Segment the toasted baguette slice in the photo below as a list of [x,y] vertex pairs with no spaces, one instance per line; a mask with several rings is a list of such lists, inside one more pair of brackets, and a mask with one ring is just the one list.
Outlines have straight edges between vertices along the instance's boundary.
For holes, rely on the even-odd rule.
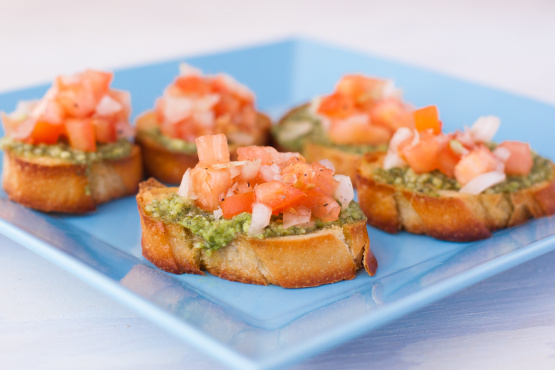
[[[187,153],[171,150],[165,147],[144,132],[143,128],[157,126],[155,112],[147,112],[138,118],[137,123],[137,132],[136,141],[141,147],[144,166],[146,176],[152,176],[165,183],[174,184],[180,183],[183,175],[187,169],[195,166],[198,161],[197,153]],[[271,124],[270,118],[262,113],[258,113],[257,122],[260,128],[254,142],[250,145],[266,145],[268,141],[268,137]],[[231,160],[236,160],[236,150],[241,145],[230,143]]]
[[3,159],[3,187],[10,199],[28,207],[47,212],[82,213],[96,210],[97,205],[116,198],[136,193],[143,174],[139,147],[134,145],[129,156],[114,160],[95,161],[89,167],[85,164],[75,164],[59,159],[47,157],[38,157],[28,158],[17,155],[9,150],[5,151]]
[[203,270],[224,279],[245,283],[265,285],[273,284],[288,288],[312,287],[352,279],[356,276],[356,271],[364,265],[370,275],[374,275],[377,268],[377,262],[370,249],[365,222],[361,221],[341,227],[333,227],[305,235],[278,237],[259,239],[240,235],[226,246],[210,253],[203,249],[194,248],[194,244],[201,239],[179,225],[163,223],[150,217],[145,211],[145,206],[155,199],[161,199],[177,191],[177,188],[166,187],[153,179],[141,183],[137,199],[142,229],[142,248],[144,257],[162,270],[176,274],[190,273],[204,275]]
[[528,188],[512,193],[481,194],[475,195],[465,194],[454,191],[440,191],[440,197],[428,196],[402,189],[386,183],[378,182],[373,179],[373,171],[382,165],[385,153],[366,153],[357,169],[358,197],[361,208],[367,217],[369,224],[391,233],[403,230],[418,234],[425,234],[443,240],[462,242],[474,241],[490,237],[493,231],[521,224],[531,218],[537,218],[555,214],[555,179],[538,183]]

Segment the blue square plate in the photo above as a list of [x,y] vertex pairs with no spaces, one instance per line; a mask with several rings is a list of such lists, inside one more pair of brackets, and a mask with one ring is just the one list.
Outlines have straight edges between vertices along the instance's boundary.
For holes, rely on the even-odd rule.
[[[373,278],[362,272],[353,280],[314,288],[289,290],[274,286],[257,286],[225,281],[212,276],[172,275],[156,269],[141,256],[139,219],[134,198],[130,197],[101,206],[96,213],[82,216],[47,215],[27,209],[7,200],[5,193],[0,193],[0,232],[54,262],[100,290],[141,313],[161,326],[230,366],[243,369],[277,367],[292,363],[346,341],[488,277],[554,249],[555,217],[533,220],[524,225],[495,233],[490,239],[474,243],[451,243],[405,233],[390,235],[369,227],[372,248],[379,262],[378,274]],[[493,114],[501,117],[502,125],[496,139],[500,141],[511,138],[529,142],[544,156],[555,158],[555,107],[403,64],[302,39],[295,39],[251,48],[119,70],[115,74],[114,86],[132,92],[134,111],[139,113],[152,107],[154,101],[176,74],[178,62],[187,61],[208,73],[227,72],[252,88],[257,95],[260,108],[277,117],[291,107],[332,90],[335,83],[343,74],[357,72],[391,78],[405,91],[405,98],[416,106],[438,104],[447,131],[469,125],[479,116]],[[47,85],[0,94],[0,110],[13,111],[17,100],[42,97]]]

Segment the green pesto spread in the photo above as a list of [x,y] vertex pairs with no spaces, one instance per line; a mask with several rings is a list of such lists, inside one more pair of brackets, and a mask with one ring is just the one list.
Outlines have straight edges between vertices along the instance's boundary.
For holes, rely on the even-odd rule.
[[[302,152],[305,144],[309,142],[338,149],[342,151],[357,154],[362,154],[367,152],[380,151],[387,151],[387,144],[377,145],[351,145],[337,144],[331,141],[324,128],[320,119],[309,112],[309,105],[291,112],[289,116],[280,124],[272,127],[272,133],[279,143],[286,149],[290,151]],[[291,138],[289,132],[294,131],[293,126],[301,123],[305,124],[305,122],[313,126],[301,135]]]
[[195,143],[176,138],[172,138],[163,134],[162,133],[159,128],[148,130],[142,130],[138,132],[138,135],[144,135],[170,151],[185,153],[190,154],[196,154],[197,150]]
[[[449,177],[439,171],[436,170],[429,173],[417,174],[409,167],[396,167],[389,170],[379,168],[374,171],[374,180],[401,187],[413,192],[417,192],[432,196],[439,196],[438,190],[449,190],[458,191],[461,187],[457,180]],[[496,185],[485,190],[484,193],[489,194],[508,192],[515,192],[540,182],[552,179],[554,174],[550,160],[540,156],[533,152],[533,167],[528,175],[507,175],[506,180]],[[494,147],[494,143],[489,145]]]
[[0,139],[0,149],[5,150],[9,150],[19,156],[28,158],[37,157],[47,157],[60,159],[70,163],[81,164],[90,164],[95,161],[111,159],[117,159],[127,157],[131,153],[132,145],[127,139],[121,139],[115,143],[103,144],[98,143],[96,152],[87,152],[71,148],[68,143],[62,142],[55,144],[30,144],[15,140],[8,137],[4,137]]
[[[144,208],[148,215],[165,223],[178,224],[203,240],[194,246],[211,251],[216,250],[227,245],[240,234],[247,234],[250,226],[252,214],[248,213],[242,213],[228,220],[223,218],[216,220],[213,213],[205,211],[195,206],[193,201],[185,199],[175,193],[161,200],[154,200]],[[331,226],[341,226],[366,219],[358,204],[352,201],[347,209],[341,210],[338,220],[331,222],[315,221],[313,225],[306,227],[295,226],[284,229],[281,217],[273,216],[270,223],[257,238],[266,238],[282,236],[307,234]]]

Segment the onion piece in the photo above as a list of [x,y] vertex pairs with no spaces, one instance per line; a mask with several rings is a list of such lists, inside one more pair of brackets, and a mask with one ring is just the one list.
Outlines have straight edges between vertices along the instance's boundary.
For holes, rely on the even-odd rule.
[[281,171],[278,165],[277,164],[273,164],[271,165],[262,165],[259,170],[260,176],[265,182],[268,182],[277,180],[281,180]]
[[242,146],[247,146],[252,145],[255,143],[255,139],[254,135],[244,132],[238,131],[234,131],[236,132],[231,132],[226,134],[230,142]]
[[249,181],[255,179],[258,175],[259,171],[261,167],[261,160],[262,159],[258,158],[257,159],[250,161],[245,161],[243,162],[248,162],[242,167],[241,172],[241,179],[245,181]]
[[213,211],[213,213],[215,220],[219,220],[223,215],[223,212],[221,208],[219,206],[217,209]]
[[179,188],[177,192],[177,194],[184,198],[189,199],[193,199],[191,200],[197,199],[197,195],[194,193],[192,179],[190,174],[191,170],[189,167],[184,174]]
[[471,194],[476,195],[493,186],[504,181],[506,179],[506,175],[502,172],[496,171],[491,171],[477,176],[462,187],[459,191],[460,193]]
[[283,125],[285,129],[279,132],[279,136],[280,140],[285,141],[289,141],[294,140],[307,134],[313,130],[314,126],[312,122],[308,121],[297,121],[290,124]]
[[335,174],[335,168],[332,162],[327,159],[324,159],[318,162],[328,169],[332,170]]
[[497,147],[493,152],[494,155],[503,162],[506,162],[508,158],[509,158],[511,154],[510,150],[504,147]]
[[500,125],[500,119],[495,116],[485,116],[477,119],[469,130],[475,142],[488,142],[492,140]]
[[398,148],[401,143],[408,139],[413,135],[413,131],[405,127],[400,127],[395,133],[391,139],[389,143],[388,151],[384,159],[384,164],[383,162],[384,169],[388,170],[395,167],[401,167],[406,166],[406,162],[401,158],[398,152]]
[[180,63],[179,66],[179,76],[183,77],[194,76],[201,76],[202,74],[201,70],[198,69],[186,63]]
[[338,181],[338,184],[333,194],[333,198],[337,200],[341,205],[342,210],[346,209],[354,198],[354,191],[353,186],[351,180],[348,176],[338,174],[333,176],[334,180]]
[[97,114],[104,117],[109,116],[121,111],[124,107],[120,103],[108,95],[106,93],[101,99],[97,105],[95,109]]
[[383,86],[381,95],[383,99],[388,98],[395,98],[401,100],[402,98],[402,90],[396,87],[393,80],[388,79]]
[[296,212],[283,212],[283,227],[288,228],[294,226],[305,224],[310,222],[311,216],[311,210],[306,207],[302,206],[298,206],[293,209]]
[[261,234],[264,228],[269,225],[272,213],[271,208],[261,203],[254,203],[252,210],[252,217],[248,232],[248,236],[255,236]]
[[177,123],[188,117],[192,114],[193,108],[193,102],[191,98],[180,96],[181,97],[166,95],[162,98],[163,100],[163,105],[162,103],[164,119],[171,124]]

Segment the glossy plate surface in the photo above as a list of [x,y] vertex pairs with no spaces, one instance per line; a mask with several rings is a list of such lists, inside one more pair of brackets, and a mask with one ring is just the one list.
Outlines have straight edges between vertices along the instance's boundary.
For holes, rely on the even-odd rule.
[[[157,270],[141,256],[139,219],[134,198],[130,197],[101,206],[96,213],[83,216],[48,215],[27,209],[7,200],[5,193],[0,192],[0,232],[54,262],[95,287],[141,313],[146,317],[231,367],[244,369],[278,367],[295,362],[345,341],[486,278],[554,249],[555,217],[543,218],[515,228],[498,232],[490,239],[474,243],[450,243],[404,233],[390,235],[369,227],[371,246],[379,262],[378,274],[373,278],[362,272],[353,280],[315,288],[290,290],[272,286],[263,287],[230,282],[210,276],[173,275]],[[115,73],[114,87],[131,91],[134,112],[139,113],[151,108],[154,101],[177,73],[178,62],[186,61],[210,74],[225,71],[250,87],[256,94],[259,107],[275,117],[316,95],[329,92],[342,74],[355,72],[391,78],[404,90],[406,100],[417,106],[437,104],[447,132],[471,124],[478,116],[497,115],[503,122],[495,140],[515,139],[530,142],[536,151],[551,159],[555,158],[555,107],[403,64],[302,39],[295,39],[256,47],[120,70]],[[18,100],[40,98],[48,86],[38,87],[0,94],[0,110],[13,111]]]

